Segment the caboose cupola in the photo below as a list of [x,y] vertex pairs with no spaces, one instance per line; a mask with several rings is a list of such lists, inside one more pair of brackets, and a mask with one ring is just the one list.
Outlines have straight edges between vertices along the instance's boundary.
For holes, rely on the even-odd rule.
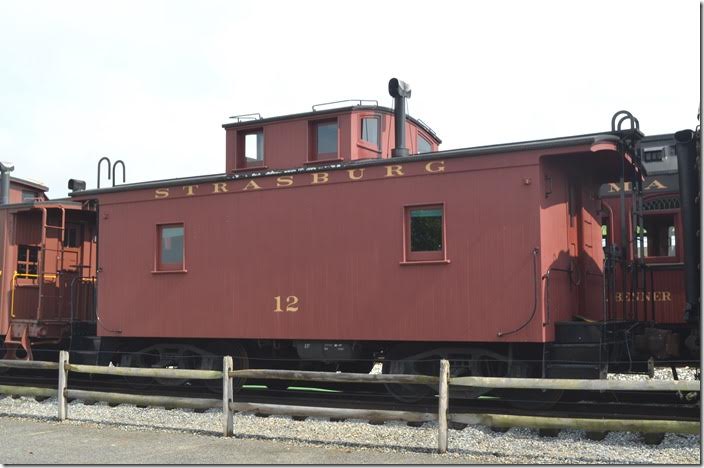
[[[374,101],[357,100],[336,102],[313,106],[312,112],[263,119],[258,113],[233,117],[237,121],[223,125],[226,131],[226,172],[290,169],[359,160],[380,159],[437,151],[441,141],[431,129],[418,120],[405,115],[405,99],[410,96],[410,89],[406,83],[393,79],[389,85],[389,89],[396,94],[396,110],[380,106]],[[330,109],[329,105],[338,105]]]

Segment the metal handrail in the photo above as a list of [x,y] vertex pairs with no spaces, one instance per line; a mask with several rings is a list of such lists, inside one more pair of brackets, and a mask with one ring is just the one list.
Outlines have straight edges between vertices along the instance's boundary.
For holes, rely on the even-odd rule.
[[235,119],[238,123],[243,121],[258,120],[262,120],[263,118],[260,113],[251,113],[247,114],[243,114],[231,116],[230,115],[229,119]]
[[316,104],[312,106],[312,111],[317,111],[316,107],[318,107],[333,104],[338,104],[350,102],[353,103],[359,103],[356,105],[362,106],[364,102],[370,103],[374,103],[374,106],[378,107],[378,100],[360,99],[348,99],[346,100],[342,100],[323,103]]

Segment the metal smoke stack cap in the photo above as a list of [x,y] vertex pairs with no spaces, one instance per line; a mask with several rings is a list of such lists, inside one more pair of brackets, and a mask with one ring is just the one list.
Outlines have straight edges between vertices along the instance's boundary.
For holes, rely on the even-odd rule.
[[396,78],[392,78],[388,83],[389,94],[394,97],[395,133],[395,146],[392,150],[391,157],[404,157],[409,155],[409,151],[405,143],[405,124],[406,118],[405,103],[405,99],[411,97],[411,92],[410,85]]
[[9,203],[10,179],[10,174],[15,168],[13,163],[9,162],[0,162],[0,204],[4,205]]

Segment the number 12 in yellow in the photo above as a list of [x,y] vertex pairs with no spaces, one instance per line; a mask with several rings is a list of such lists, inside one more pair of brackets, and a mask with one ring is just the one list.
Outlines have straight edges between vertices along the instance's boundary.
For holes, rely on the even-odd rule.
[[[299,298],[296,296],[287,296],[285,300],[285,312],[297,312],[299,307],[298,308]],[[283,312],[282,305],[282,296],[274,296],[275,305],[274,312]]]

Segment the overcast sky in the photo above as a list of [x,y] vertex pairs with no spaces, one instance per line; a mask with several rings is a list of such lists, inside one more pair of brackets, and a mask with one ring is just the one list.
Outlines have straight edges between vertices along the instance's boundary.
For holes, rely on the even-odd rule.
[[264,117],[309,111],[313,104],[343,99],[374,99],[391,108],[386,83],[395,76],[411,84],[410,114],[428,123],[443,141],[442,149],[563,136],[609,130],[611,114],[623,108],[635,113],[645,134],[665,133],[695,127],[700,95],[700,5],[696,0],[583,2],[489,1],[206,1],[0,1],[0,160],[15,162],[15,176],[41,181],[50,187],[49,198],[65,197],[68,178],[86,179],[89,188],[96,186],[96,165],[101,156],[126,162],[128,182],[221,173],[225,166],[225,134],[221,126],[232,115],[259,111]]

